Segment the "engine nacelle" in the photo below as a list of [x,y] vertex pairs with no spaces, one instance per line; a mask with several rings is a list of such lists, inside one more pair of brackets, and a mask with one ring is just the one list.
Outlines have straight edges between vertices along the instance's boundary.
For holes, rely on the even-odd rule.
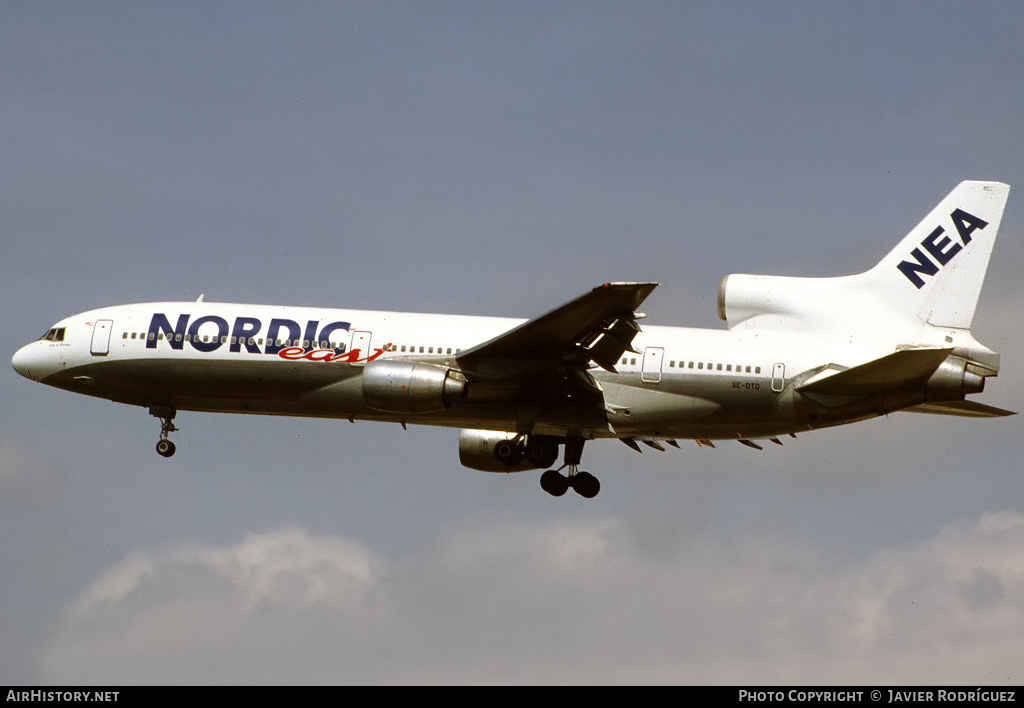
[[458,372],[443,366],[428,363],[394,360],[378,360],[365,365],[361,380],[362,393],[365,404],[377,410],[394,413],[418,413],[440,411],[449,408],[452,403],[465,397],[467,382],[465,376]]
[[461,464],[466,467],[482,471],[507,473],[548,467],[555,463],[558,455],[558,446],[562,439],[552,436],[530,435],[526,440],[517,444],[513,442],[518,434],[509,432],[471,429],[462,429],[459,438],[459,455]]
[[928,380],[926,387],[926,396],[928,402],[943,402],[963,400],[967,394],[982,392],[984,385],[984,377],[971,369],[975,368],[965,360],[955,356],[948,356]]
[[870,290],[864,288],[857,275],[829,278],[806,278],[782,276],[731,274],[721,278],[718,290],[717,307],[719,317],[729,323],[730,328],[748,321],[791,329],[809,326],[829,326],[839,318],[848,326],[857,323],[861,327],[876,328],[879,318],[892,316],[891,310],[880,307]]
[[806,279],[777,276],[730,274],[722,278],[719,284],[717,302],[717,307],[719,318],[730,323],[735,323],[759,315],[773,315],[786,316],[804,312],[814,301],[805,290],[813,289],[815,284]]

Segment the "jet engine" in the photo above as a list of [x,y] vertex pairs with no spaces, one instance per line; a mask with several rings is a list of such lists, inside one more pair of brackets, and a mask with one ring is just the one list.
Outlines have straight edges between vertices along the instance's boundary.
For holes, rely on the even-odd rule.
[[760,315],[788,316],[802,312],[814,304],[813,291],[818,284],[809,279],[775,276],[736,274],[730,274],[721,279],[718,290],[717,307],[719,317],[731,325],[746,319]]
[[717,303],[718,316],[732,327],[745,323],[750,327],[757,321],[763,326],[781,327],[791,329],[795,326],[826,326],[840,318],[847,322],[866,323],[873,328],[877,322],[877,318],[892,315],[885,307],[879,308],[876,300],[857,276],[818,278],[740,274],[731,274],[722,278],[719,284]]
[[967,394],[978,393],[984,389],[984,376],[975,371],[977,367],[964,359],[954,356],[950,356],[945,359],[928,380],[926,387],[926,396],[928,402],[943,402],[963,400]]
[[463,399],[466,394],[467,380],[462,373],[439,365],[420,362],[393,360],[377,360],[366,365],[361,378],[363,399],[368,406],[377,410],[394,413],[418,413],[440,411],[448,408],[457,400]]
[[459,438],[459,455],[461,464],[468,468],[489,472],[515,472],[548,467],[554,464],[558,456],[558,447],[562,439],[554,436],[530,435],[520,442],[516,442],[517,434],[500,431],[462,429]]

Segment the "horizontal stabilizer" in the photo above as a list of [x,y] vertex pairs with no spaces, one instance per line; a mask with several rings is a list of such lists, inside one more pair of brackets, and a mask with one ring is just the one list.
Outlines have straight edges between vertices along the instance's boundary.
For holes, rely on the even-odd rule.
[[946,359],[953,349],[911,349],[898,351],[894,353],[821,379],[813,380],[797,389],[802,393],[833,395],[872,395],[900,388],[923,385]]
[[1016,415],[1016,412],[1006,410],[968,400],[939,403],[928,403],[904,409],[911,412],[981,418],[1000,417]]

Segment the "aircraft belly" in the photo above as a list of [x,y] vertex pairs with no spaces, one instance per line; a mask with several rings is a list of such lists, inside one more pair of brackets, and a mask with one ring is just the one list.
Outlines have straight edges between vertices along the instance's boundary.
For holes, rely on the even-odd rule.
[[305,362],[154,358],[141,360],[112,360],[96,362],[62,371],[47,378],[44,383],[76,392],[134,405],[164,405],[186,410],[246,411],[256,407],[272,412],[276,404],[297,401],[305,395],[359,373],[360,369],[348,366],[328,366]]
[[666,377],[658,387],[641,383],[638,379],[627,384],[606,380],[601,381],[611,430],[617,435],[638,434],[686,437],[734,437],[738,426],[745,429],[751,426],[768,424],[774,432],[788,425],[776,408],[777,398],[767,385],[751,385],[746,382],[735,383],[725,379],[708,381],[706,377]]

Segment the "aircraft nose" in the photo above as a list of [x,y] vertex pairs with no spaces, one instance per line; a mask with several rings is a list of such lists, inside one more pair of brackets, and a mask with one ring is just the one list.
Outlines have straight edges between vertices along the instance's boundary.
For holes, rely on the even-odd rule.
[[[12,358],[12,366],[20,375],[33,380],[38,380],[38,375],[41,371],[38,365],[38,359],[34,354],[34,343],[22,347],[16,352]],[[33,377],[33,364],[36,364],[36,368],[37,374]]]

